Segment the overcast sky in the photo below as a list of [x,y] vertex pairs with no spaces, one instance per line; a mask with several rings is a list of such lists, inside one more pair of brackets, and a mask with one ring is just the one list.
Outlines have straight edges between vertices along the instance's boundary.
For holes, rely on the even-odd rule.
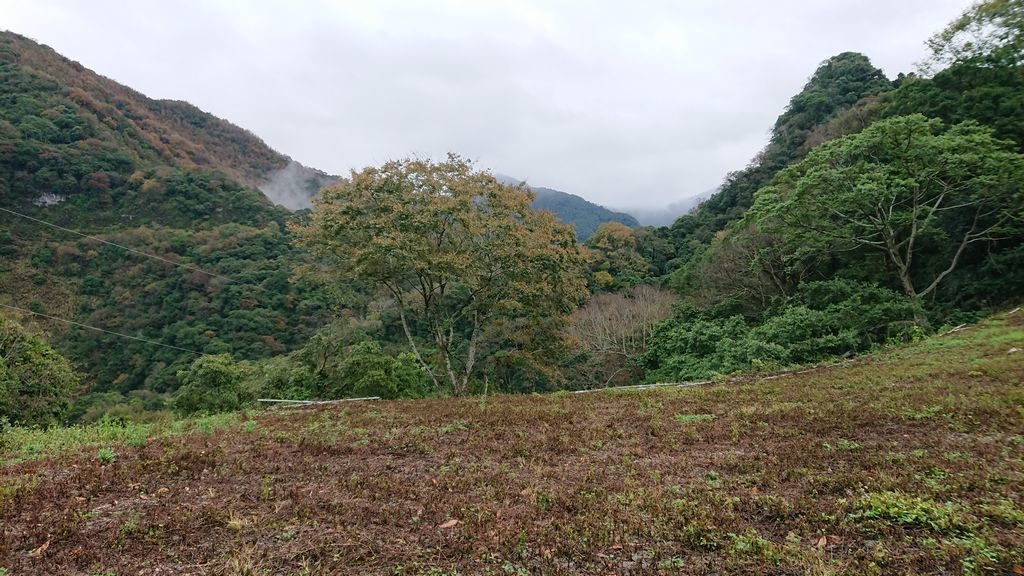
[[742,168],[765,143],[771,124],[821,61],[844,50],[864,52],[892,78],[925,56],[924,40],[969,6],[970,0],[866,0],[546,1],[532,0],[370,1],[102,1],[0,0],[0,26],[40,41],[97,72],[154,97],[185,100],[252,131],[277,150],[305,164],[334,173],[412,155],[438,157],[451,150],[480,162],[480,166],[617,207],[663,205],[716,187],[728,171]]

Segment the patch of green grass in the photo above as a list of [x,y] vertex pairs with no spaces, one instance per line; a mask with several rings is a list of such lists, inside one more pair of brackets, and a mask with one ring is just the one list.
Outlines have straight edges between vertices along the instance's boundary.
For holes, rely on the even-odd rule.
[[823,443],[823,447],[831,451],[858,451],[861,447],[860,443],[843,438],[839,438],[833,443],[828,443],[830,442]]
[[194,428],[199,431],[205,434],[211,434],[216,431],[226,429],[238,422],[240,415],[236,413],[224,413],[222,414],[217,414],[201,417],[194,421]]
[[[70,453],[79,453],[89,450],[104,448],[111,450],[118,445],[136,448],[142,447],[152,438],[177,436],[195,432],[208,434],[236,425],[244,416],[240,413],[226,413],[192,419],[170,420],[154,422],[126,422],[105,420],[90,424],[45,428],[13,426],[4,424],[0,430],[0,465],[14,464],[26,460],[55,457]],[[255,422],[247,414],[248,422]]]
[[865,494],[855,505],[855,511],[850,514],[850,519],[878,521],[914,529],[927,529],[941,534],[954,535],[968,532],[967,526],[954,505],[947,503],[938,503],[933,500],[894,491]]
[[896,410],[894,413],[899,416],[912,420],[919,420],[935,418],[944,416],[945,410],[943,406],[937,405],[914,408],[907,408],[900,410]]
[[22,476],[18,477],[4,479],[0,484],[0,507],[8,500],[12,499],[20,494],[23,494],[31,492],[38,488],[40,482],[38,477],[34,476]]
[[728,555],[737,557],[763,560],[772,563],[776,563],[782,558],[774,544],[758,535],[757,531],[751,530],[750,531],[738,534],[734,533],[728,533],[727,535],[730,540],[728,548]]
[[13,426],[4,428],[0,448],[0,464],[9,464],[30,459],[56,456],[64,453],[75,452],[106,445],[121,444],[137,447],[143,445],[158,429],[160,425],[147,423],[123,423],[108,421],[102,421],[94,424],[44,429]]
[[971,576],[978,574],[990,574],[994,572],[1006,552],[1000,545],[988,543],[984,538],[972,535],[961,537],[955,537],[944,541],[947,545],[952,545],[960,557],[960,563],[964,570],[964,574]]
[[673,417],[675,421],[684,424],[709,421],[716,419],[715,414],[681,414],[677,413]]
[[467,430],[467,425],[465,422],[457,421],[443,425],[439,429],[440,434],[448,434],[457,431]]
[[991,503],[986,503],[981,506],[981,510],[986,517],[992,518],[1009,525],[1024,526],[1024,511],[1016,507],[1013,501],[1003,498]]

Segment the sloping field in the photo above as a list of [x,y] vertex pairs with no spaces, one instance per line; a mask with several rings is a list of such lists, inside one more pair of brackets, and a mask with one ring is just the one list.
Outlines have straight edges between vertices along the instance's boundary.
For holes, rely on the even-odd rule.
[[43,434],[9,428],[0,444],[0,574],[249,574],[1024,574],[1024,351],[1024,313],[1018,311],[951,334],[831,367],[770,378],[755,377],[695,388],[351,404],[318,409],[286,410],[126,429],[57,430]]

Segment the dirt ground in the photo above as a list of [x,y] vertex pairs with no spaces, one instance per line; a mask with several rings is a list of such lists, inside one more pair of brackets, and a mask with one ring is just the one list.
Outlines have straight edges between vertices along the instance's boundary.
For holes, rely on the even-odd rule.
[[1010,347],[1024,348],[1021,314],[958,333],[801,374],[748,378],[695,388],[347,404],[311,409],[277,410],[240,417],[215,430],[152,438],[138,446],[114,445],[10,463],[0,468],[0,575],[390,574],[1024,574],[1024,353],[1009,353]]

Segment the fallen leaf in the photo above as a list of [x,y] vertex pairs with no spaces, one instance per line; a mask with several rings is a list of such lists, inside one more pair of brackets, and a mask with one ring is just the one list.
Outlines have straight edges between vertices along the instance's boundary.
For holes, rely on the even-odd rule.
[[48,537],[47,541],[33,551],[29,553],[29,556],[33,558],[37,558],[41,557],[43,553],[47,550],[51,543],[51,538]]
[[454,527],[462,522],[456,519],[451,519],[437,526],[437,528],[442,529],[446,529]]
[[1013,569],[1013,573],[1016,575],[1024,575],[1024,566],[1014,566]]
[[818,547],[823,547],[827,544],[828,540],[826,536],[822,536],[817,540],[816,545]]
[[832,535],[828,535],[827,538],[829,543],[833,544],[837,544],[841,542],[842,538],[838,536]]

